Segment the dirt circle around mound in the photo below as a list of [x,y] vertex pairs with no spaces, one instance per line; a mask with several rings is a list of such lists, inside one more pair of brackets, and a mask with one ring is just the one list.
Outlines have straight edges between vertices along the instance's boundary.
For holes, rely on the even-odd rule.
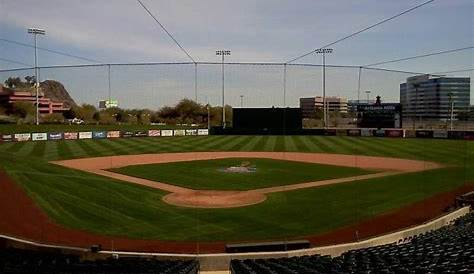
[[266,196],[265,194],[249,191],[215,191],[197,190],[195,191],[171,193],[163,197],[162,200],[167,203],[176,206],[198,208],[227,208],[247,206],[260,203],[266,200]]

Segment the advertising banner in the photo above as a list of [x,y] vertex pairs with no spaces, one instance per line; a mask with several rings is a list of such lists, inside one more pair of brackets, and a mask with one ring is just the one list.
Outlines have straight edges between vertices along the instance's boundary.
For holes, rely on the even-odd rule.
[[464,134],[464,139],[467,140],[474,140],[474,132],[472,131],[465,131]]
[[204,136],[209,135],[209,130],[207,129],[198,129],[198,135],[200,136]]
[[365,137],[369,137],[373,136],[373,132],[372,134],[373,130],[371,129],[361,129],[361,136]]
[[13,140],[13,135],[11,134],[6,134],[2,135],[2,141],[5,142],[12,142]]
[[434,130],[433,133],[433,137],[435,138],[439,138],[444,139],[448,138],[448,132],[445,130]]
[[385,130],[381,129],[378,129],[373,131],[373,136],[378,137],[385,137]]
[[385,136],[388,137],[398,137],[396,138],[404,137],[404,131],[402,130],[385,130]]
[[29,133],[17,133],[19,134],[14,134],[14,140],[20,142],[27,141],[31,140],[31,134]]
[[134,132],[132,131],[122,131],[121,134],[122,137],[125,138],[129,138],[134,136]]
[[161,130],[161,136],[173,136],[173,130]]
[[65,132],[64,135],[64,139],[67,140],[74,140],[78,139],[78,133],[76,132]]
[[361,134],[359,129],[348,129],[347,131],[347,135],[350,136],[360,136]]
[[147,131],[136,131],[133,136],[136,137],[147,137],[148,135]]
[[451,139],[464,139],[464,131],[448,131],[448,138]]
[[35,141],[46,141],[47,139],[47,133],[32,133],[32,140]]
[[151,137],[157,137],[161,136],[161,134],[160,130],[148,130],[148,136]]
[[105,131],[93,131],[92,134],[92,138],[95,139],[103,139],[107,138],[107,132]]
[[119,138],[120,136],[120,131],[108,131],[107,134],[107,138]]
[[198,134],[197,129],[187,129],[186,132],[186,136],[196,136]]
[[174,130],[174,136],[184,136],[186,135],[185,130],[178,129],[180,130]]
[[79,132],[79,136],[78,134],[79,139],[92,139],[92,132]]
[[49,132],[48,135],[48,140],[62,140],[63,138],[63,133],[61,132]]
[[419,138],[433,138],[433,131],[429,130],[417,130],[416,133],[416,137]]

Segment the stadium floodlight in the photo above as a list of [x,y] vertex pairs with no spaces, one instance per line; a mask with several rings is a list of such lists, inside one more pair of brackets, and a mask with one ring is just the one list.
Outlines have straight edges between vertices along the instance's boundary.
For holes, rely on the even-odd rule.
[[314,50],[316,51],[313,52],[317,54],[322,54],[323,64],[323,76],[322,74],[323,81],[322,79],[323,85],[323,120],[324,128],[328,127],[327,126],[328,114],[327,107],[326,99],[325,86],[326,86],[325,81],[325,55],[333,52],[333,49],[331,48],[322,48]]
[[39,85],[38,72],[37,51],[37,35],[45,35],[46,33],[44,29],[34,28],[28,28],[28,32],[29,34],[33,34],[34,40],[34,44],[35,52],[34,50],[35,75],[35,79],[36,99],[36,125],[39,125]]
[[229,50],[216,50],[216,54],[217,56],[221,56],[222,63],[222,126],[224,129],[226,125],[225,118],[225,84],[224,68],[224,57],[227,55],[231,55],[231,51]]

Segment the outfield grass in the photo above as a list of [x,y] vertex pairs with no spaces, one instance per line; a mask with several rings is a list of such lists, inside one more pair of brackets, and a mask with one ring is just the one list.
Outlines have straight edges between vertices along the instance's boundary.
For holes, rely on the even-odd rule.
[[[315,181],[368,174],[373,172],[364,169],[346,167],[270,159],[238,158],[226,158],[228,159],[206,160],[166,163],[158,164],[138,165],[128,166],[111,170],[111,171],[123,174],[193,189],[216,190],[247,190]],[[234,173],[224,172],[225,169],[232,166],[240,166],[243,162],[247,162],[252,168],[255,168],[255,172],[245,173]]]
[[[131,237],[182,241],[187,240],[213,241],[218,240],[245,240],[282,238],[326,232],[337,227],[350,224],[397,208],[404,205],[425,199],[437,193],[451,190],[464,184],[474,182],[474,142],[453,140],[338,137],[310,136],[190,136],[163,138],[138,138],[107,140],[91,140],[6,143],[0,145],[0,166],[17,181],[54,220],[69,227],[110,235],[121,235]],[[412,174],[407,174],[323,187],[271,194],[264,203],[247,207],[226,209],[195,209],[175,207],[160,201],[167,192],[134,185],[50,164],[46,161],[82,157],[165,152],[194,151],[227,151],[291,151],[373,155],[435,161],[444,164],[445,168]],[[187,172],[193,174],[194,169]]]

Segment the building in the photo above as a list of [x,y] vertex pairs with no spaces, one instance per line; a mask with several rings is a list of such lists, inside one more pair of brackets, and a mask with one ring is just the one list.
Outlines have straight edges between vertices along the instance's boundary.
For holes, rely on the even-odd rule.
[[[0,105],[7,106],[17,102],[28,102],[36,104],[36,93],[34,92],[22,90],[16,90],[5,87],[2,85],[0,85]],[[38,96],[39,108],[39,113],[44,114],[61,113],[65,111],[71,109],[65,106],[64,102],[60,102],[54,101],[44,96],[43,92],[40,91]]]
[[406,83],[400,84],[400,100],[403,110],[403,116],[414,121],[417,120],[449,120],[451,116],[451,107],[453,111],[453,119],[456,119],[459,112],[468,111],[470,103],[470,77],[431,77],[428,75],[421,75],[408,78]]
[[[317,109],[323,110],[323,96],[312,97],[300,98],[300,108],[304,119],[305,118],[311,118],[315,113]],[[347,98],[335,96],[326,96],[326,107],[329,112],[333,112],[348,113],[348,102]]]

